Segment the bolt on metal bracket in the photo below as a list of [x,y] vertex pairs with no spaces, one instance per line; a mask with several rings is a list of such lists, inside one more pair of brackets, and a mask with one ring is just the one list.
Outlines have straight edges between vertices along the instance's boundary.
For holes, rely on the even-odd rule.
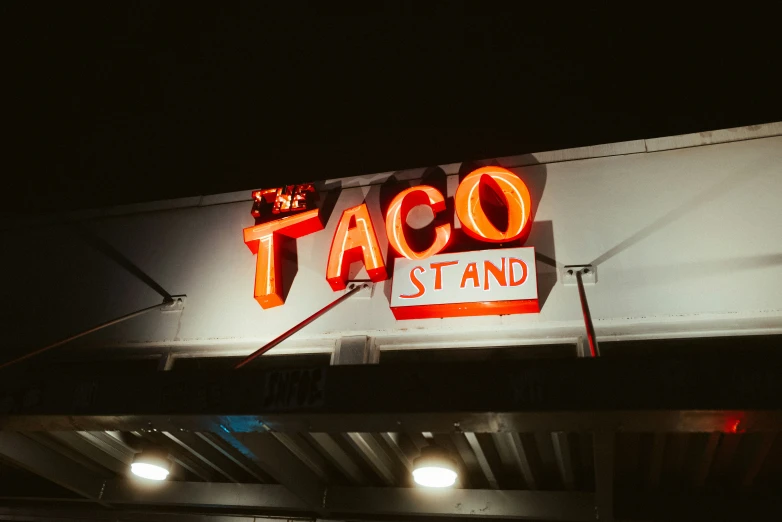
[[186,299],[186,295],[179,295],[177,296],[172,296],[172,301],[163,304],[159,309],[163,312],[179,312],[183,311],[185,305]]
[[353,295],[352,299],[369,299],[373,296],[375,288],[375,283],[371,281],[367,280],[351,280],[353,281],[348,281],[347,285],[343,293],[346,293],[351,290],[357,286],[365,286],[354,295]]
[[561,270],[561,280],[565,286],[577,286],[577,279],[576,274],[580,272],[582,277],[582,280],[585,285],[592,285],[597,283],[597,273],[595,265],[565,265]]

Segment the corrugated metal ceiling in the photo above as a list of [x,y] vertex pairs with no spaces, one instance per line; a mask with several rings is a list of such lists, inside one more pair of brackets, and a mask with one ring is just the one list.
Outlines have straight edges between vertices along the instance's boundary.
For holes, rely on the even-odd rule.
[[[342,486],[412,487],[410,476],[411,463],[423,446],[433,443],[450,450],[461,472],[458,487],[472,489],[567,491],[594,491],[594,473],[592,435],[587,433],[537,433],[451,434],[343,433],[339,434],[311,433],[290,434],[254,433],[248,437],[275,440],[281,451],[288,451],[327,484]],[[778,489],[782,483],[782,438],[775,433],[620,433],[615,440],[615,473],[618,489],[669,492],[745,492],[749,490],[768,491]],[[213,433],[185,432],[108,433],[104,432],[38,432],[24,434],[72,459],[74,466],[81,466],[108,478],[127,476],[135,449],[146,441],[165,448],[174,464],[170,480],[273,484],[274,480],[249,458],[231,445],[230,438]],[[34,476],[22,471],[22,482],[31,481]],[[35,489],[39,491],[39,478],[35,477]],[[9,467],[2,475],[14,475]]]

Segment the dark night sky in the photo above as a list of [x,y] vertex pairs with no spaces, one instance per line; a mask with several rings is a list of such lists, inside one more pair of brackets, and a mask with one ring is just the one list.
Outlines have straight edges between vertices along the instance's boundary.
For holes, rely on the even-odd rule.
[[471,4],[427,4],[425,13],[400,10],[347,14],[299,4],[294,8],[270,9],[261,3],[241,4],[216,2],[208,7],[190,3],[66,2],[36,3],[2,4],[5,102],[6,185],[3,212],[42,212],[220,192],[569,147],[708,130],[782,120],[778,77],[780,46],[770,13],[756,13],[744,21],[736,14],[717,12],[685,17],[680,12],[598,11],[536,13],[518,10],[485,16]]

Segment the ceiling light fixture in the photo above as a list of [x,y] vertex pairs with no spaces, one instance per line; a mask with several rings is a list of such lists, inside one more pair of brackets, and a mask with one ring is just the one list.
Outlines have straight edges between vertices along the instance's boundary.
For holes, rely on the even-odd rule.
[[436,446],[430,446],[422,449],[421,454],[414,462],[413,477],[415,482],[419,485],[432,488],[444,488],[453,486],[457,478],[456,464],[447,452]]
[[134,457],[131,467],[131,472],[138,477],[155,481],[162,481],[166,479],[170,472],[171,464],[168,459],[168,455],[159,450],[153,449],[145,449]]

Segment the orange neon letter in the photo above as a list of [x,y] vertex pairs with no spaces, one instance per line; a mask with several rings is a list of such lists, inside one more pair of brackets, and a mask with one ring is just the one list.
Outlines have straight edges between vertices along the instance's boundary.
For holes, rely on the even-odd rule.
[[430,186],[423,185],[406,189],[393,199],[386,215],[386,229],[389,245],[397,252],[406,258],[420,260],[425,259],[442,251],[448,243],[451,237],[451,223],[445,223],[435,227],[436,235],[434,241],[430,247],[420,252],[413,250],[410,246],[405,236],[405,223],[410,210],[419,205],[428,205],[435,215],[445,209],[445,199],[441,192]]
[[327,268],[327,280],[334,291],[345,289],[348,279],[349,266],[354,262],[362,261],[371,280],[377,282],[387,279],[387,275],[375,231],[365,203],[361,205],[345,210],[341,217],[331,244]]
[[[528,232],[531,207],[531,201],[528,188],[518,176],[506,169],[499,167],[483,167],[473,171],[462,180],[455,194],[455,203],[457,215],[466,233],[473,238],[488,242],[510,242],[523,236]],[[505,230],[499,230],[486,214],[480,195],[481,184],[491,190],[499,197],[507,210],[507,226]]]
[[244,241],[251,251],[257,255],[254,296],[263,309],[267,309],[284,304],[282,292],[282,277],[279,259],[280,251],[278,245],[280,237],[298,238],[323,229],[323,225],[320,220],[319,211],[316,209],[244,229]]
[[411,270],[410,275],[410,280],[416,287],[418,291],[416,294],[406,295],[400,295],[400,298],[408,299],[421,297],[425,292],[425,287],[416,276],[415,272],[419,271],[422,273],[426,270],[421,266],[416,266]]
[[477,263],[471,261],[466,267],[460,284],[460,288],[465,288],[466,282],[470,278],[473,282],[473,287],[480,288],[480,284],[477,266]]
[[[526,281],[527,277],[528,271],[527,265],[522,260],[515,258],[509,258],[508,263],[509,270],[510,274],[509,278],[510,280],[510,286],[518,286],[522,284]],[[518,264],[521,269],[521,277],[518,279],[514,279],[514,272],[513,268],[514,264]]]

